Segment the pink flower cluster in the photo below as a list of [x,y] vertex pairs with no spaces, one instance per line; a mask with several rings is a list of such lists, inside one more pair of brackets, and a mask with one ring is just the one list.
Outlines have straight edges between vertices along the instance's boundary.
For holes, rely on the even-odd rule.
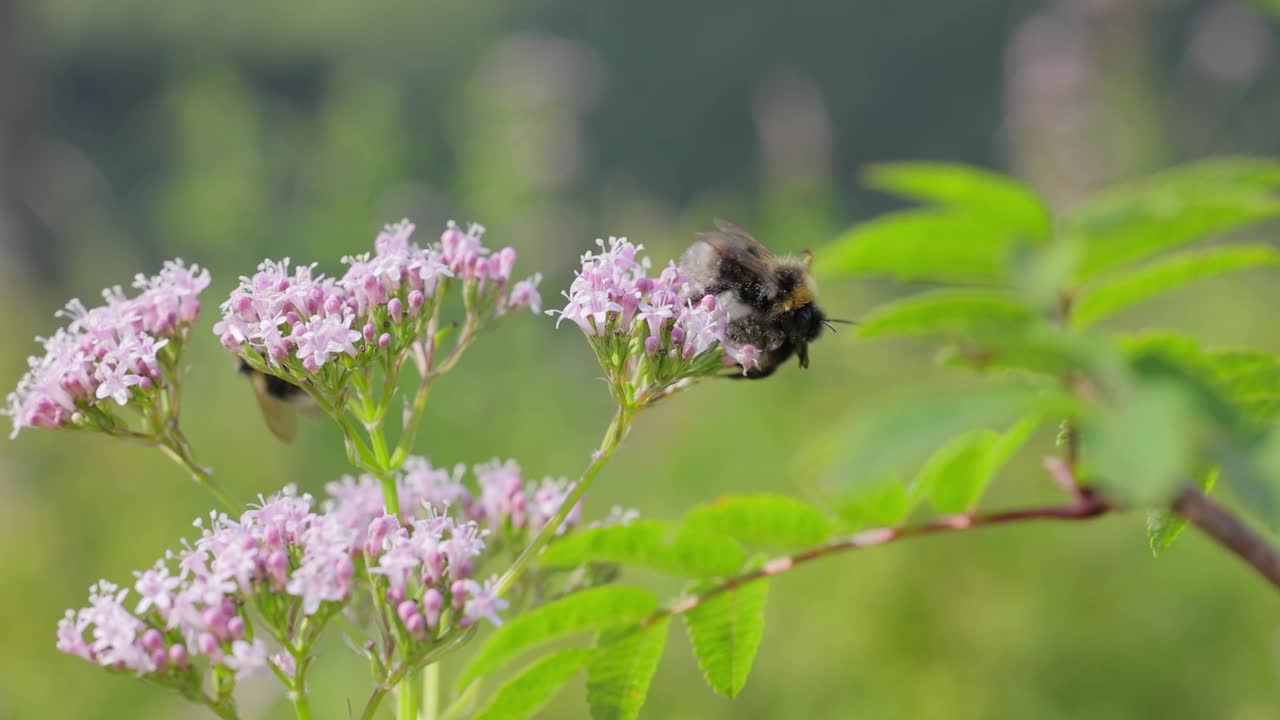
[[104,305],[88,308],[76,298],[57,314],[70,320],[49,338],[37,338],[44,345],[44,356],[29,358],[30,369],[7,399],[5,414],[12,416],[14,437],[23,427],[60,427],[72,422],[77,411],[93,408],[110,415],[109,398],[120,407],[141,396],[145,399],[153,389],[175,380],[164,375],[176,366],[177,350],[200,310],[199,295],[211,282],[208,271],[173,260],[165,263],[160,273],[150,278],[139,274],[132,286],[141,292],[129,298],[119,286],[103,291]]
[[623,350],[626,356],[641,351],[650,358],[668,358],[678,362],[665,373],[672,377],[686,375],[694,361],[722,349],[725,363],[753,367],[759,354],[752,346],[735,347],[725,336],[730,317],[713,296],[697,296],[672,261],[655,277],[649,277],[650,261],[639,254],[644,246],[631,244],[627,239],[611,237],[608,242],[597,240],[600,251],[582,255],[580,269],[565,296],[567,303],[563,309],[547,311],[559,315],[557,324],[566,319],[574,321],[588,337],[626,344],[610,350]]
[[450,222],[438,243],[423,248],[410,240],[415,227],[407,221],[386,228],[376,237],[374,252],[342,258],[348,269],[339,280],[315,273],[315,264],[289,268],[289,259],[264,261],[252,277],[245,277],[221,306],[222,318],[213,328],[223,345],[234,352],[252,351],[271,367],[293,366],[311,374],[338,357],[358,358],[363,353],[389,349],[398,353],[420,337],[442,285],[454,276],[471,285],[478,297],[486,299],[492,312],[500,316],[525,306],[540,308],[536,276],[510,285],[516,252],[508,246],[495,254],[481,244],[483,229],[477,225],[464,232]]
[[[251,625],[255,621],[248,608],[272,606],[253,600],[264,595],[284,599],[304,615],[326,615],[341,609],[357,590],[377,588],[408,634],[423,641],[438,627],[442,610],[452,607],[471,623],[482,617],[497,623],[505,602],[493,596],[492,587],[474,582],[470,576],[476,559],[485,550],[484,533],[474,521],[456,521],[444,512],[444,506],[423,501],[420,517],[403,520],[351,504],[364,500],[347,491],[325,504],[325,512],[314,513],[312,497],[286,490],[234,519],[214,513],[208,524],[197,520],[202,536],[179,552],[161,561],[147,571],[136,573],[136,602],[130,601],[129,592],[103,580],[91,589],[89,607],[69,612],[58,626],[57,649],[105,666],[143,674],[186,673],[198,657],[244,674],[265,666],[268,649]],[[286,613],[275,619],[265,612],[257,621],[269,624],[272,636],[285,637],[293,626]]]
[[[487,463],[476,465],[473,469],[479,490],[476,496],[465,495],[462,502],[467,516],[497,532],[504,529],[527,530],[532,534],[539,532],[559,510],[573,487],[566,478],[545,478],[540,481],[524,481],[519,465],[513,460],[501,461],[496,458]],[[570,510],[558,532],[563,534],[579,524],[581,519],[581,502]]]
[[[494,460],[473,466],[474,483],[469,486],[463,480],[467,468],[460,463],[451,470],[433,467],[425,458],[410,456],[395,479],[402,508],[413,509],[428,506],[459,508],[462,516],[493,532],[527,532],[536,534],[557,513],[572,487],[565,478],[545,478],[540,481],[526,480],[518,464],[513,460]],[[378,481],[369,474],[357,478],[348,476],[327,486],[326,490],[333,499],[326,506],[327,513],[352,526],[366,525],[383,514],[382,494]],[[579,503],[572,509],[560,531],[561,535],[581,522],[581,507]]]

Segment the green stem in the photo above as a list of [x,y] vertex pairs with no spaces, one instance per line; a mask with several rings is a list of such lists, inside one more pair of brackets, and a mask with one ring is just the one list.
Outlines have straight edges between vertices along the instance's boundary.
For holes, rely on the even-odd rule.
[[422,714],[423,720],[438,720],[439,716],[440,696],[440,676],[439,663],[431,663],[424,668],[423,675],[423,682],[424,688]]
[[300,651],[290,650],[293,656],[296,672],[290,680],[289,698],[293,704],[296,720],[312,720],[312,715],[306,690],[306,673],[308,666],[308,658],[305,650]]
[[195,482],[209,492],[224,506],[227,511],[238,515],[244,506],[231,497],[214,478],[210,470],[198,464],[194,459],[190,444],[181,431],[175,427],[163,434],[158,445],[165,454],[188,470]]
[[554,515],[497,582],[495,593],[500,596],[510,588],[547,543],[555,536],[565,519],[585,493],[595,478],[625,437],[633,420],[633,416],[624,406],[620,406],[605,434],[599,450],[593,454],[592,459],[579,480]]
[[290,691],[289,695],[293,705],[296,720],[312,720],[312,715],[308,699],[304,689],[296,689]]
[[412,674],[405,676],[397,686],[398,702],[397,720],[417,720],[417,716],[419,704],[417,699],[416,680]]

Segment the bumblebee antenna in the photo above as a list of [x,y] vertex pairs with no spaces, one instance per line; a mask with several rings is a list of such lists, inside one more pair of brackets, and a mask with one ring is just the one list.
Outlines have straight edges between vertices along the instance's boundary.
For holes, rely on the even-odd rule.
[[858,324],[856,321],[844,319],[824,318],[821,322],[834,334],[839,334],[833,323],[852,325]]

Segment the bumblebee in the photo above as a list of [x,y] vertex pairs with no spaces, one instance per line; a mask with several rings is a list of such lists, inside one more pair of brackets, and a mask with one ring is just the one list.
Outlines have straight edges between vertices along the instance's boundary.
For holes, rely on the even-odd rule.
[[254,391],[255,397],[268,427],[277,438],[286,443],[290,443],[295,439],[297,429],[296,410],[302,409],[313,415],[318,409],[312,400],[301,387],[280,378],[257,371],[241,359],[238,367],[239,373],[247,377]]
[[714,222],[720,232],[697,233],[697,241],[681,256],[679,272],[691,284],[694,296],[713,295],[729,315],[727,338],[736,345],[750,344],[760,351],[758,366],[747,370],[744,377],[751,379],[766,378],[795,354],[802,369],[809,366],[808,346],[820,336],[824,327],[834,331],[833,322],[847,323],[851,321],[829,319],[816,304],[816,285],[809,268],[812,257],[806,252],[802,258],[777,257],[743,229],[731,222],[717,218]]

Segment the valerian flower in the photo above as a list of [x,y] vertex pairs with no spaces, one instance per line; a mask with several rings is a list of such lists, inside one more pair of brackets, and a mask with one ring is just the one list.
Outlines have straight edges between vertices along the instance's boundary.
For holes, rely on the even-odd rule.
[[736,346],[725,336],[730,317],[713,296],[697,293],[671,262],[655,276],[650,276],[651,262],[640,254],[644,247],[613,236],[606,242],[598,239],[599,251],[582,255],[581,265],[568,291],[564,292],[565,307],[546,311],[558,316],[557,326],[566,319],[574,322],[587,336],[619,402],[625,406],[640,406],[677,390],[698,378],[723,372],[727,366],[753,367],[758,354],[752,346]]
[[104,304],[90,308],[76,298],[56,315],[67,318],[68,324],[40,342],[45,354],[29,359],[30,369],[7,399],[5,413],[13,419],[12,437],[25,427],[89,429],[119,435],[150,435],[160,431],[155,419],[163,426],[169,423],[176,408],[171,394],[179,380],[181,353],[189,331],[200,310],[199,294],[210,284],[210,274],[196,265],[187,266],[179,260],[171,260],[153,277],[138,275],[132,286],[140,292],[131,298],[119,286],[103,291]]
[[[465,482],[465,467],[437,468],[421,457],[409,457],[394,479],[404,501],[401,515],[384,513],[378,480],[368,475],[328,484],[328,498],[320,504],[290,488],[256,503],[236,518],[218,512],[194,521],[200,536],[135,575],[133,588],[123,588],[104,580],[91,587],[88,607],[68,612],[58,626],[56,648],[107,668],[130,672],[213,704],[229,702],[234,681],[270,666],[290,678],[329,619],[342,612],[370,630],[369,653],[381,653],[379,661],[412,662],[479,620],[500,624],[509,601],[499,596],[493,578],[478,579],[478,570],[497,557],[500,547],[520,547],[558,510],[566,495],[564,480],[526,481],[515,461],[494,461],[474,466],[475,482]],[[209,672],[220,673],[217,698],[200,695]],[[606,524],[628,521],[634,515],[615,509]],[[563,592],[582,586],[580,575],[559,589]],[[576,508],[565,528],[576,525],[580,509]],[[585,573],[589,580],[604,573]]]
[[483,228],[475,224],[465,231],[450,222],[438,242],[423,247],[411,240],[415,225],[406,221],[386,227],[374,240],[374,252],[344,257],[346,272],[338,279],[318,273],[315,264],[290,267],[290,259],[263,261],[254,275],[241,278],[240,284],[221,306],[222,318],[213,327],[222,344],[254,368],[322,393],[338,393],[347,385],[349,371],[377,364],[397,368],[406,355],[425,365],[434,354],[436,312],[450,283],[461,283],[464,304],[473,322],[484,323],[524,307],[540,308],[536,276],[511,284],[516,251],[508,246],[495,253],[482,244]]

